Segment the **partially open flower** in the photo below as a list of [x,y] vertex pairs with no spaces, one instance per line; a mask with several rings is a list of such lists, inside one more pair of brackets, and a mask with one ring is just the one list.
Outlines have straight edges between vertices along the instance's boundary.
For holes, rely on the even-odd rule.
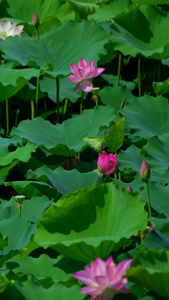
[[109,300],[113,299],[114,295],[121,293],[129,293],[129,291],[124,287],[128,281],[128,279],[124,277],[126,274],[127,269],[129,269],[133,259],[128,259],[123,261],[116,266],[111,255],[106,262],[98,257],[95,261],[91,261],[91,268],[85,266],[85,271],[80,271],[73,274],[73,276],[79,280],[87,286],[82,288],[81,291],[82,294],[88,294],[91,296],[91,300]]
[[117,162],[117,158],[116,154],[111,153],[108,155],[105,153],[104,153],[100,155],[98,159],[97,165],[99,172],[105,175],[110,175],[116,172],[117,166],[118,165]]
[[86,92],[90,92],[93,87],[93,85],[88,79],[97,77],[98,76],[106,69],[102,68],[95,68],[94,65],[94,60],[92,60],[87,63],[84,59],[80,59],[78,66],[77,66],[72,63],[70,63],[71,68],[71,72],[75,75],[70,75],[69,78],[69,80],[73,82],[78,83],[74,91],[74,93],[81,89]]
[[0,23],[0,39],[1,39],[5,40],[7,37],[12,36],[12,37],[16,35],[20,36],[21,32],[23,31],[23,27],[25,26],[21,25],[16,26],[17,23],[16,22],[12,24],[11,23],[10,21],[5,21]]
[[144,180],[148,180],[150,177],[150,167],[146,161],[144,160],[143,160],[140,170],[140,175]]

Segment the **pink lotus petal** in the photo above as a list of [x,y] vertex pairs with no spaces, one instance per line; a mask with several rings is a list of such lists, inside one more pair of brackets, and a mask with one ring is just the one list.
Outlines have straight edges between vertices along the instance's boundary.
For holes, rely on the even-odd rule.
[[117,270],[116,275],[118,279],[119,277],[119,279],[125,275],[127,270],[131,266],[132,262],[133,259],[128,259],[126,260],[125,260],[118,264],[120,265],[117,266]]
[[109,284],[109,279],[104,275],[99,275],[101,276],[96,276],[95,279],[97,283],[99,286],[104,288],[108,286]]
[[73,277],[74,277],[79,280],[83,283],[90,286],[93,286],[93,282],[89,275],[86,271],[80,271],[75,273],[74,272]]
[[81,86],[81,80],[76,86],[74,92],[75,93],[80,90]]
[[78,76],[78,67],[72,63],[70,63],[71,71],[77,78]]
[[78,77],[82,79],[86,78],[85,77],[85,72],[82,68],[78,68]]
[[83,81],[80,83],[80,87],[81,87],[83,91],[88,92],[90,92],[93,87],[93,85],[90,81],[86,80],[87,81]]
[[115,282],[111,284],[110,283],[110,288],[117,291],[120,290],[127,284],[128,280],[126,278],[125,283],[120,282],[118,281],[119,282]]
[[98,294],[102,293],[102,289],[101,288],[93,287],[84,287],[81,289],[81,293],[83,294],[87,293],[85,294],[94,295],[100,295]]
[[76,77],[77,76],[71,75],[70,75],[68,79],[71,81],[76,83],[81,81],[81,79]]
[[87,63],[84,59],[80,59],[78,66],[80,68],[85,69],[87,65]]
[[95,70],[88,73],[88,78],[94,78],[100,75],[105,69],[103,68],[96,68]]

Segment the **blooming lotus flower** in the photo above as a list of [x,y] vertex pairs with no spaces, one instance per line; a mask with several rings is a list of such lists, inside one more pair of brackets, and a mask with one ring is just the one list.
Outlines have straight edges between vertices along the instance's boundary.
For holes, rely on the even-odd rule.
[[80,88],[84,91],[86,92],[90,92],[93,87],[93,85],[88,79],[97,77],[98,76],[106,69],[102,68],[95,68],[94,65],[94,60],[92,60],[87,63],[84,59],[80,59],[78,66],[77,66],[72,63],[70,63],[71,68],[71,72],[75,75],[70,75],[69,78],[69,80],[73,82],[78,83],[74,91],[74,93],[78,91]]
[[117,158],[116,154],[110,153],[112,154],[106,155],[108,154],[104,153],[100,155],[98,159],[97,165],[99,172],[105,175],[109,175],[115,173],[115,172],[117,168]]
[[23,27],[25,26],[21,25],[16,26],[17,23],[16,22],[12,24],[11,23],[10,21],[5,21],[0,23],[0,39],[6,40],[5,39],[10,36],[14,36],[16,35],[20,36],[21,32],[23,31]]
[[123,261],[116,266],[111,255],[106,262],[98,257],[95,261],[91,261],[91,268],[85,266],[85,271],[80,271],[73,274],[73,278],[74,277],[79,280],[87,286],[82,288],[81,291],[82,294],[88,294],[91,296],[91,300],[109,300],[113,299],[114,295],[121,293],[129,293],[129,291],[124,287],[128,281],[128,279],[122,276],[126,275],[126,271],[130,266],[132,262],[132,259],[128,259]]

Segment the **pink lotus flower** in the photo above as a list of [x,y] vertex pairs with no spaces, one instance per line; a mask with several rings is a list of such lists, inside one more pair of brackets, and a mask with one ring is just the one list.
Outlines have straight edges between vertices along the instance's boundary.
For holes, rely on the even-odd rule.
[[105,175],[109,175],[115,173],[115,172],[117,168],[117,158],[116,154],[110,153],[112,154],[106,155],[108,154],[104,153],[99,156],[97,164],[99,172]]
[[77,66],[72,63],[70,63],[71,68],[71,72],[75,75],[70,75],[69,78],[69,80],[76,83],[78,82],[78,83],[74,91],[74,93],[78,91],[80,88],[84,91],[86,92],[90,92],[93,87],[93,85],[88,79],[97,77],[98,76],[106,69],[102,68],[95,68],[94,65],[94,60],[92,60],[87,63],[84,59],[80,59],[79,65]]
[[11,23],[10,21],[5,21],[0,23],[0,39],[1,39],[5,40],[7,37],[12,36],[12,37],[16,35],[20,36],[21,32],[23,31],[23,27],[25,26],[22,25],[16,26],[17,23],[16,22],[12,24]]
[[140,170],[140,175],[144,180],[148,180],[150,178],[151,170],[150,172],[150,167],[146,161],[147,160],[143,160]]
[[130,266],[132,262],[132,259],[128,259],[121,262],[117,267],[111,255],[106,262],[99,258],[91,262],[91,268],[85,266],[85,271],[80,271],[73,274],[74,277],[79,280],[87,286],[82,288],[81,291],[82,294],[88,294],[91,296],[91,300],[108,300],[113,299],[114,295],[120,293],[129,293],[129,291],[124,287],[128,281],[128,279],[123,277],[126,273],[127,270]]

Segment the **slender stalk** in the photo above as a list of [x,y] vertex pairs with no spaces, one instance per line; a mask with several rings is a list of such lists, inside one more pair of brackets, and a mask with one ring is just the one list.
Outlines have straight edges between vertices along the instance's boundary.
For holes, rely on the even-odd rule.
[[139,97],[141,97],[141,60],[139,56],[138,61],[138,83],[139,93]]
[[6,133],[9,134],[9,106],[8,99],[6,99]]
[[118,173],[119,180],[121,180],[121,172]]
[[106,180],[107,184],[109,182],[111,182],[111,178],[110,175],[106,175]]
[[59,80],[60,79],[56,78],[56,96],[57,110],[57,122],[58,124],[60,119],[59,108],[60,104],[59,99],[59,87],[60,89],[59,84]]
[[148,203],[148,208],[149,216],[150,218],[152,214],[151,213],[151,207],[150,198],[149,189],[148,180],[146,180],[146,188]]
[[31,119],[32,121],[35,117],[35,107],[34,102],[35,101],[31,100]]
[[21,216],[22,204],[19,204],[19,216]]
[[36,92],[36,106],[35,111],[37,117],[38,114],[38,104],[39,90],[39,77],[37,77],[37,81]]
[[118,60],[118,67],[117,80],[117,86],[119,86],[120,80],[121,67],[121,63],[122,55],[120,52]]
[[65,102],[63,112],[64,116],[66,114],[67,110],[68,103],[68,99],[66,97]]
[[16,114],[15,123],[15,127],[17,127],[18,123],[19,109],[18,107]]
[[80,115],[82,115],[83,103],[84,91],[82,89],[82,93],[80,107]]

